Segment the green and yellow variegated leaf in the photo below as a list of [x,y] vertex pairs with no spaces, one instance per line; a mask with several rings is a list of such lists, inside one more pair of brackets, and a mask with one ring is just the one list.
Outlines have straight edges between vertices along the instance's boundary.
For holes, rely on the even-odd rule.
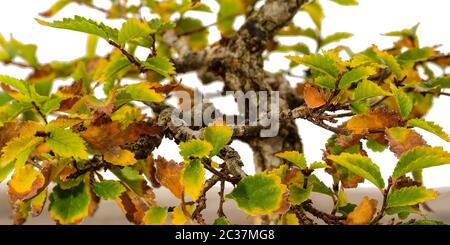
[[193,200],[197,200],[200,195],[204,185],[205,181],[205,170],[200,160],[195,159],[189,161],[185,163],[183,169],[181,173],[181,180],[180,178],[181,183],[184,187],[184,193],[191,196]]
[[392,175],[395,179],[399,177],[406,174],[406,173],[415,171],[430,167],[443,165],[446,164],[450,164],[450,153],[444,151],[442,147],[418,146],[404,153],[399,160],[396,166]]
[[358,101],[374,97],[388,95],[390,94],[377,85],[377,84],[373,82],[368,80],[363,80],[365,81],[360,82],[356,88],[354,92],[354,99]]
[[321,29],[321,26],[324,15],[323,9],[319,2],[315,0],[313,0],[313,1],[302,6],[302,9],[307,12],[319,30]]
[[54,220],[59,224],[76,224],[81,222],[85,217],[89,215],[89,208],[91,201],[90,191],[87,185],[83,182],[77,186],[69,189],[64,190],[57,186],[54,187],[52,192],[50,195],[50,202],[49,211],[52,218]]
[[162,225],[166,224],[166,222],[168,214],[168,209],[164,207],[153,206],[155,207],[150,207],[145,213],[143,220],[143,224],[150,225]]
[[343,75],[339,82],[339,88],[341,89],[347,87],[356,82],[367,79],[370,76],[376,73],[376,69],[372,67],[358,67],[347,72]]
[[77,134],[71,131],[70,129],[55,128],[50,131],[50,135],[46,141],[52,151],[56,154],[62,157],[70,158],[72,157],[78,159],[88,159],[88,155],[86,146],[84,140]]
[[284,159],[294,164],[300,168],[302,169],[306,169],[307,168],[306,164],[306,160],[304,156],[304,154],[300,153],[297,151],[284,151],[286,152],[281,152],[274,155],[280,158]]
[[213,149],[213,147],[209,142],[202,140],[196,139],[192,139],[192,140],[185,142],[181,142],[179,146],[180,150],[180,155],[184,157],[185,159],[189,159],[189,157],[193,157],[200,158],[209,156],[209,155]]
[[[150,34],[155,32],[155,30],[152,30],[146,22],[138,20],[138,19],[131,18],[124,22],[118,34],[118,40],[119,44],[123,45],[127,42],[131,41],[135,41],[140,44],[151,44],[153,40],[151,40]],[[149,47],[152,45],[143,45]]]
[[435,122],[425,121],[424,119],[414,118],[415,119],[410,119],[407,124],[409,126],[417,127],[432,133],[438,136],[444,140],[448,142],[450,142],[450,136],[444,131],[442,127],[434,123]]
[[384,187],[385,184],[380,171],[379,167],[368,157],[356,154],[343,153],[337,156],[335,155],[328,156],[328,159],[332,160],[335,163],[346,168],[353,173],[362,177],[368,180],[380,189]]
[[393,190],[388,196],[387,201],[387,207],[393,207],[410,206],[418,204],[429,200],[436,199],[439,193],[431,189],[427,189],[423,186],[417,187],[419,186],[411,186],[409,187],[405,187],[397,190]]
[[233,134],[233,131],[229,126],[225,125],[212,125],[207,127],[204,131],[204,136],[205,140],[209,142],[213,147],[212,152],[211,150],[211,155],[217,155],[223,147],[229,143]]
[[310,196],[313,189],[313,185],[308,185],[308,187],[306,189],[296,184],[293,184],[289,186],[289,195],[288,199],[292,205],[299,205],[307,200]]
[[15,161],[15,166],[18,167],[23,166],[28,159],[31,153],[39,143],[43,141],[43,138],[39,137],[31,136],[22,137],[24,136],[21,136],[14,138],[6,144],[6,145],[2,150],[2,154],[0,158],[0,167],[4,167]]

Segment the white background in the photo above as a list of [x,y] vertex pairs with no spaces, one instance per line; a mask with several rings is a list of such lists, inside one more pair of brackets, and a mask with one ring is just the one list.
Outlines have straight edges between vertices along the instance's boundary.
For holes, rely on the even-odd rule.
[[[388,48],[396,38],[382,36],[381,33],[409,28],[420,21],[420,26],[418,32],[421,46],[429,46],[441,44],[440,50],[444,52],[450,52],[450,34],[448,30],[450,1],[440,0],[360,0],[360,5],[356,7],[343,7],[326,0],[320,0],[324,7],[326,17],[323,23],[323,34],[327,35],[339,31],[352,32],[355,36],[341,43],[351,47],[355,52],[366,48],[372,44],[376,44],[381,48]],[[39,17],[38,13],[47,9],[55,0],[3,0],[0,5],[0,33],[7,37],[11,34],[17,39],[26,43],[34,43],[38,45],[38,59],[43,63],[55,60],[70,60],[84,55],[86,34],[44,27],[35,22],[34,17]],[[323,147],[331,133],[302,120],[297,120],[303,140],[307,161],[321,161]],[[120,27],[121,21],[104,20],[104,14],[73,4],[62,11],[52,19],[59,19],[79,15],[105,22],[116,27]],[[435,101],[434,107],[425,119],[437,122],[443,126],[446,131],[450,133],[449,112],[450,98],[441,97]],[[425,184],[431,187],[450,186],[450,166],[445,166],[425,170],[424,175]],[[386,179],[395,167],[396,159],[388,150],[383,153],[368,153],[381,168],[383,175]],[[254,172],[252,154],[246,144],[238,142],[233,142],[233,146],[240,152],[245,164],[245,171],[249,173]],[[156,153],[176,160],[181,161],[176,144],[164,140],[164,144],[157,149]],[[275,71],[286,68],[288,64],[283,54],[272,55],[265,68],[270,71]],[[187,74],[183,80],[206,91],[215,91],[222,87],[218,82],[206,87],[202,86],[193,74]],[[430,145],[441,146],[450,152],[450,146],[439,138],[424,131],[419,130]],[[20,78],[25,78],[27,74],[24,70],[10,66],[6,67],[0,65],[0,74],[6,74]],[[226,112],[235,112],[235,107],[230,99],[215,100],[220,109]],[[303,28],[314,25],[305,14],[299,14],[295,19]],[[213,23],[216,15],[191,12],[190,16],[200,16],[205,24]],[[105,54],[111,48],[104,42],[100,40],[98,54]],[[211,28],[210,41],[216,41],[221,37],[216,29]],[[216,11],[218,7],[214,0],[201,0]],[[329,184],[331,179],[327,174],[320,173],[318,177],[322,177]],[[100,4],[107,4],[109,0],[95,1]],[[296,39],[289,42],[305,41],[303,39]],[[242,23],[242,19],[236,22],[236,26]],[[150,18],[149,13],[143,13],[146,17]],[[372,186],[369,182],[362,186]],[[293,84],[301,81],[291,80]]]

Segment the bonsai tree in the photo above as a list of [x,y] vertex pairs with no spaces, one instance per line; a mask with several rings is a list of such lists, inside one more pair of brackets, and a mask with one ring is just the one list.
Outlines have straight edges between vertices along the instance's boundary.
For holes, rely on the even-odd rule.
[[[36,20],[40,25],[87,33],[86,53],[71,61],[41,63],[36,56],[36,46],[0,36],[0,60],[3,64],[26,68],[30,72],[25,80],[0,74],[0,181],[7,181],[9,198],[14,224],[23,224],[30,215],[40,215],[47,201],[52,219],[59,224],[76,224],[94,214],[101,200],[115,200],[129,221],[136,224],[206,224],[202,213],[207,203],[206,194],[216,185],[220,195],[215,224],[232,224],[223,208],[224,202],[235,202],[240,210],[251,216],[259,216],[260,223],[269,224],[439,224],[440,221],[411,219],[410,214],[424,214],[428,209],[426,202],[439,196],[437,192],[424,186],[422,169],[450,163],[450,153],[428,144],[415,129],[422,128],[449,142],[450,137],[440,126],[423,118],[432,106],[434,98],[449,94],[442,90],[450,87],[450,78],[444,71],[450,64],[450,57],[433,47],[421,47],[416,32],[418,26],[385,34],[399,38],[390,49],[383,50],[373,45],[359,53],[344,45],[327,50],[326,45],[351,37],[351,33],[339,32],[326,36],[321,35],[321,25],[324,15],[320,2],[331,1],[343,5],[357,5],[356,0],[218,0],[217,22],[208,25],[186,13],[197,11],[212,12],[207,1],[143,0],[137,5],[118,0],[112,1],[107,9],[94,5],[93,0],[58,0]],[[197,89],[186,86],[179,76],[194,71],[204,85],[216,80],[223,82],[223,95],[232,93],[239,105],[239,115],[224,115]],[[303,154],[301,137],[295,122],[301,118],[334,133],[323,148],[323,160],[307,163]],[[77,4],[103,12],[107,18],[124,20],[120,28],[116,29],[98,21],[76,16],[51,22],[44,19],[55,15],[68,4]],[[364,181],[371,182],[383,195],[380,203],[366,196],[357,204],[347,202],[346,191]],[[388,180],[382,177],[379,166],[367,156],[368,150],[377,152],[392,151],[399,160]],[[250,176],[242,169],[243,163],[238,152],[229,145],[234,139],[246,142],[253,149],[256,173]],[[160,145],[163,137],[178,143],[183,162],[170,161],[170,156],[155,156],[151,153]],[[290,62],[289,69],[273,73],[266,71],[263,64],[274,52],[285,52]],[[320,211],[310,198],[312,191],[328,196],[333,204],[332,212]],[[167,188],[180,203],[175,206],[161,206],[155,188]],[[298,12],[306,12],[313,20],[315,28],[298,27],[292,20]],[[308,37],[316,43],[312,47],[301,42],[286,46],[279,37]],[[112,50],[105,56],[96,55],[96,42],[107,42]],[[221,32],[221,40],[208,43],[209,28],[214,26]],[[332,176],[333,184],[327,187],[315,174],[322,170]],[[246,20],[238,29],[234,23],[239,16]],[[71,85],[60,86],[61,79],[71,79]],[[149,12],[158,17],[146,19],[140,15]],[[105,179],[105,172],[112,173],[116,178]],[[233,188],[224,188],[229,182]]]

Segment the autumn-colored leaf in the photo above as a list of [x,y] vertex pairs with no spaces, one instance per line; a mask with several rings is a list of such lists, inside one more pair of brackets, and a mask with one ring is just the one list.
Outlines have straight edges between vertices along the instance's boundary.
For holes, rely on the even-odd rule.
[[377,209],[377,204],[378,202],[374,199],[369,199],[366,195],[361,201],[357,207],[347,216],[346,223],[352,225],[361,225],[368,224],[372,219]]
[[156,166],[156,178],[160,184],[169,189],[178,199],[182,199],[183,187],[181,183],[181,173],[183,169],[183,164],[178,164],[172,160],[169,161],[160,156],[155,160]]
[[415,131],[411,129],[399,127],[394,127],[386,130],[386,137],[389,142],[390,150],[394,153],[396,157],[400,157],[403,153],[417,146],[423,146],[427,145],[425,140]]
[[9,188],[8,192],[9,196],[11,202],[15,202],[17,200],[23,200],[28,199],[37,195],[39,190],[43,187],[45,182],[45,178],[41,172],[37,170],[30,164],[26,164],[20,168],[16,169],[11,179],[8,183]]
[[324,96],[317,87],[312,86],[308,84],[306,84],[303,91],[304,91],[304,98],[306,103],[309,108],[317,108],[323,106],[325,103],[326,105],[326,100]]
[[128,221],[135,224],[142,224],[145,214],[146,210],[147,212],[148,207],[142,200],[141,198],[134,193],[130,191],[125,191],[127,192],[123,192],[120,196],[115,199],[117,204],[121,209],[125,215]]

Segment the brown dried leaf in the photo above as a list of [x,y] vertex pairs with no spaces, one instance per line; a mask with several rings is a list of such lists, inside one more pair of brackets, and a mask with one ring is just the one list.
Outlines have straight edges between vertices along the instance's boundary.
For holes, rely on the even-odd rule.
[[134,193],[130,191],[126,191],[121,194],[117,199],[116,197],[116,202],[122,210],[124,213],[128,221],[135,224],[142,224],[145,213],[148,209],[149,207],[143,202],[141,198]]
[[162,157],[159,156],[155,161],[156,163],[156,178],[160,184],[164,186],[170,190],[177,198],[181,199],[183,194],[183,187],[181,183],[181,173],[183,168],[183,164],[178,164],[172,160],[168,161]]
[[80,133],[81,137],[94,149],[102,152],[106,152],[117,146],[136,141],[140,136],[145,135],[156,135],[161,132],[161,128],[155,125],[151,125],[147,123],[143,122],[135,122],[130,124],[126,129],[122,129],[120,122],[111,122],[98,126],[92,125],[88,126],[87,130]]
[[374,199],[370,199],[366,196],[365,196],[357,207],[349,214],[347,218],[346,223],[350,225],[361,225],[368,224],[372,219],[377,210],[377,207],[378,201]]

